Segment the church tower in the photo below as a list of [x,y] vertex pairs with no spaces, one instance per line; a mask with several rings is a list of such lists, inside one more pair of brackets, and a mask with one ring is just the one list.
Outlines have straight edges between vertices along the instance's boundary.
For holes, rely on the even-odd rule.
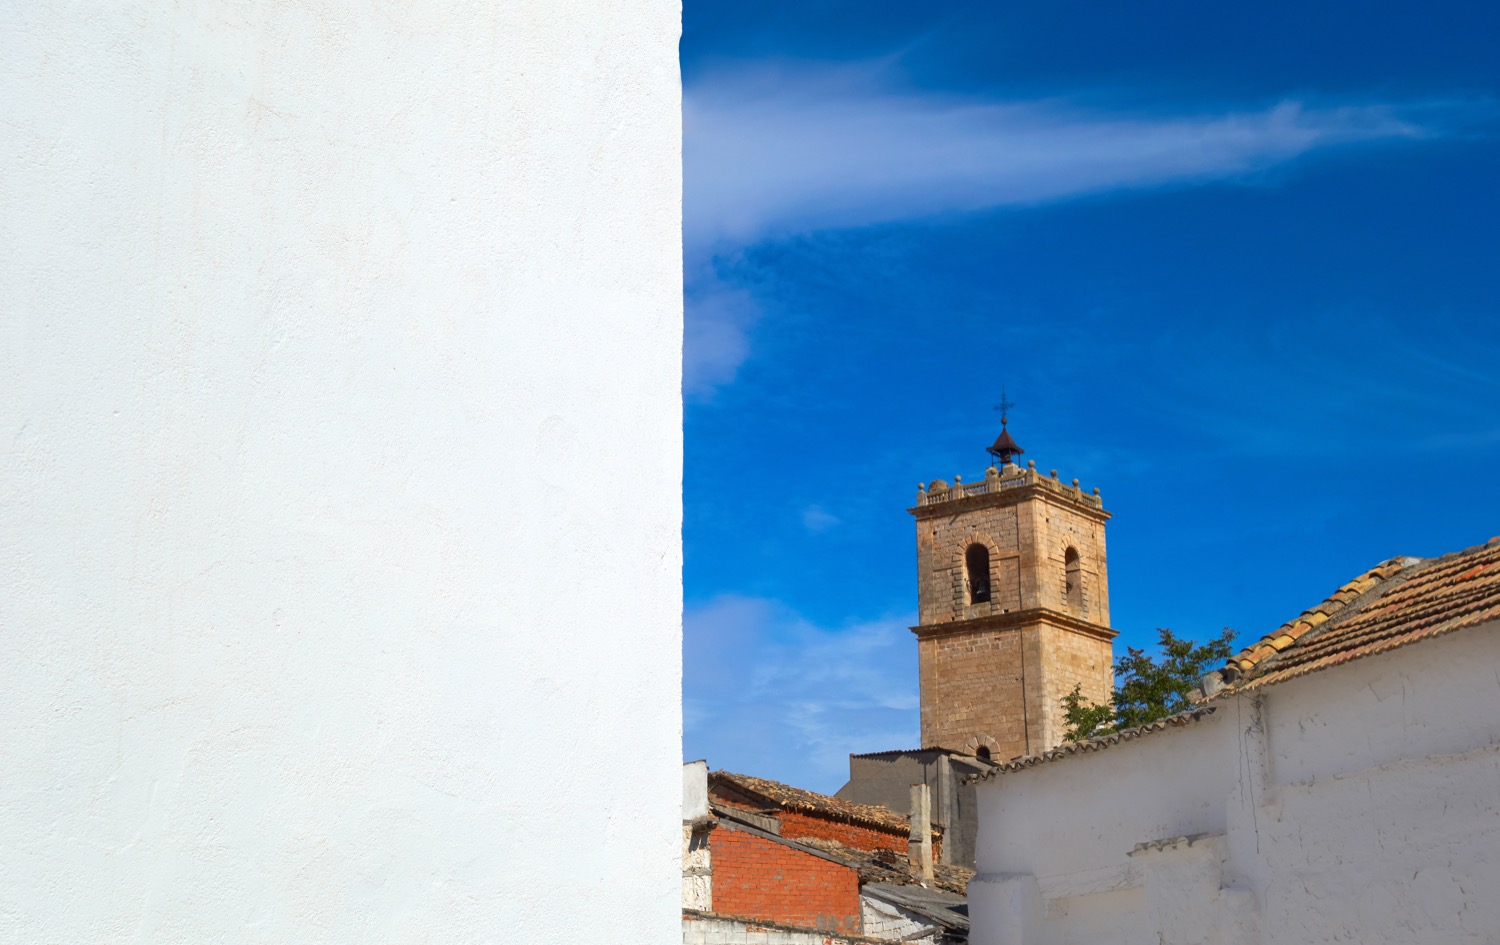
[[1106,702],[1112,693],[1112,641],[1117,633],[1110,628],[1105,543],[1106,513],[1097,489],[1090,493],[1035,470],[1035,462],[1019,467],[1016,459],[1024,452],[1011,436],[1002,417],[1002,432],[989,451],[996,462],[974,483],[937,481],[920,487],[913,513],[917,527],[919,625],[913,628],[919,647],[922,746],[959,750],[998,761],[1051,749],[1063,741],[1063,699],[1076,685],[1091,702]]

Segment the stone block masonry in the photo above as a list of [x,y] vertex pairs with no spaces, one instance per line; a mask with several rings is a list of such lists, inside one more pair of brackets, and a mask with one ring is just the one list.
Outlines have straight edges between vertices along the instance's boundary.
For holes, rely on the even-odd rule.
[[919,674],[922,697],[922,745],[966,750],[971,754],[979,747],[988,748],[995,757],[1010,757],[1004,753],[1026,744],[1026,714],[1023,707],[1022,646],[1024,631],[1020,628],[1006,634],[979,628],[919,639]]
[[1039,710],[1043,751],[1062,742],[1065,729],[1063,698],[1077,685],[1085,699],[1101,704],[1111,700],[1113,689],[1111,638],[1042,622],[1038,630],[1038,659],[1042,680]]
[[1056,747],[1064,732],[1061,700],[1077,685],[1086,699],[1105,701],[1112,689],[1112,652],[1104,530],[1109,517],[1099,498],[1028,469],[1012,466],[988,470],[983,481],[969,485],[937,482],[924,489],[912,511],[917,525],[919,626],[913,628],[918,637],[923,747],[944,747],[999,760]]
[[[1108,584],[1104,532],[1109,516],[1094,497],[1075,492],[1033,472],[1016,470],[1021,485],[937,503],[929,501],[911,510],[917,519],[919,619],[925,625],[994,616],[1037,608],[1050,609],[1105,628],[1109,625]],[[974,600],[964,552],[976,543],[989,553],[989,599]],[[1076,553],[1076,569],[1070,574],[1069,551]]]

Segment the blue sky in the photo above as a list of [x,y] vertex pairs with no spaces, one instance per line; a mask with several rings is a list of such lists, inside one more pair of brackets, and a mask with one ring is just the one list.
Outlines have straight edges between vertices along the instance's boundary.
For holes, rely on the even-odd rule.
[[906,510],[919,481],[982,473],[1002,385],[1015,403],[1010,429],[1039,467],[1099,488],[1114,517],[1107,534],[1115,647],[1149,645],[1160,626],[1200,639],[1227,626],[1253,640],[1387,556],[1443,554],[1500,533],[1500,56],[1500,13],[1490,4],[948,4],[686,0],[684,12],[686,347],[684,756],[829,792],[845,781],[847,753],[917,745],[914,530]]

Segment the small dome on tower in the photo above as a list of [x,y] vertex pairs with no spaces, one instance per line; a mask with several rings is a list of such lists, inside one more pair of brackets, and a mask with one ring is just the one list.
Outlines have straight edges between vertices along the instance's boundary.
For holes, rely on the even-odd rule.
[[1012,463],[1015,457],[1025,452],[1012,437],[1006,428],[1006,419],[1002,417],[1002,430],[993,445],[986,451],[995,456],[999,464],[1003,465]]

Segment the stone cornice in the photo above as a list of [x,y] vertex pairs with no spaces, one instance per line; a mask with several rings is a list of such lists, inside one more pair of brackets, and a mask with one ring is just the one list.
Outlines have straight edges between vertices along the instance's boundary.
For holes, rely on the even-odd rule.
[[1108,642],[1118,636],[1118,631],[1082,620],[1071,615],[1044,608],[1032,608],[1013,612],[934,624],[917,625],[909,628],[920,639],[929,639],[959,633],[989,630],[1005,631],[1022,629],[1027,626],[1044,623]]

